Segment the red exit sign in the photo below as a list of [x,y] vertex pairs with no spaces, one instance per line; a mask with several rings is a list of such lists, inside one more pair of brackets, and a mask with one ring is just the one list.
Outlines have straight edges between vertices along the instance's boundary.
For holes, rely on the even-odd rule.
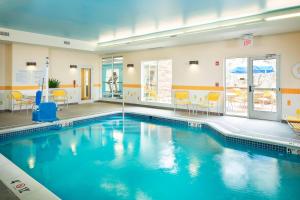
[[243,46],[246,46],[244,47],[248,46],[252,46],[253,41],[251,40],[253,39],[245,39],[243,42]]
[[248,47],[253,46],[253,35],[251,34],[245,34],[247,35],[243,35],[242,38],[242,46],[244,47]]

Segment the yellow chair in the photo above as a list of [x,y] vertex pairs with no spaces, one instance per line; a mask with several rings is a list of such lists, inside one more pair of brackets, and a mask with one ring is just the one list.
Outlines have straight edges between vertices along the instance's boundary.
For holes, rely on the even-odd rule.
[[52,90],[51,93],[53,100],[53,101],[57,103],[62,102],[63,104],[67,104],[67,108],[69,103],[68,101],[68,97],[67,92],[63,89],[55,89],[57,90]]
[[148,93],[149,96],[148,97],[152,100],[156,100],[157,98],[157,92],[154,90],[149,90]]
[[186,106],[188,111],[189,111],[190,114],[190,108],[189,106],[191,105],[190,96],[188,91],[175,91],[174,96],[174,112],[176,112],[176,107],[177,105]]
[[157,100],[157,94],[156,90],[150,87],[144,87],[144,95],[145,97],[144,98],[148,100],[146,101],[153,101]]
[[16,105],[19,105],[20,109],[20,111],[22,110],[22,106],[25,105],[27,110],[27,115],[28,113],[28,106],[33,106],[33,101],[30,99],[28,99],[24,98],[23,94],[19,91],[13,91],[11,92],[12,108],[12,112],[13,112]]
[[[263,91],[260,96],[254,97],[254,102],[264,106],[269,105],[270,105],[270,108],[268,108],[272,111],[274,107],[274,106],[276,103],[276,97],[274,97],[274,93],[271,91]],[[265,109],[267,108],[262,108]]]
[[216,92],[209,92],[205,98],[204,99],[200,99],[200,101],[198,105],[198,107],[206,109],[207,115],[207,117],[210,111],[210,108],[217,108],[217,112],[218,114],[220,113],[219,110],[219,105],[220,95],[221,97],[220,93]]
[[246,108],[247,97],[247,93],[246,90],[243,90],[239,88],[235,88],[233,89],[233,93],[234,95],[230,97],[229,97],[228,101],[231,103],[232,109],[234,108],[233,104],[235,103],[239,104],[240,108]]
[[292,128],[295,133],[300,133],[300,108],[296,110],[296,115],[294,116],[289,116],[287,117],[287,121],[290,127]]

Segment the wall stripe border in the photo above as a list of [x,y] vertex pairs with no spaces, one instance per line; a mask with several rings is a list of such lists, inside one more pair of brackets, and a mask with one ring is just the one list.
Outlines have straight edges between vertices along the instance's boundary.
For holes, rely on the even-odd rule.
[[141,88],[141,84],[123,84],[123,87],[126,88]]
[[178,85],[174,85],[173,84],[172,89],[179,90],[177,89],[188,90],[204,90],[219,91],[223,91],[224,89],[224,87],[220,86],[219,87],[215,86],[194,86]]
[[300,88],[282,88],[281,91],[282,94],[300,94]]
[[[217,91],[224,91],[224,87],[222,86],[216,87],[218,86],[200,86],[180,85],[172,85],[172,89],[177,90],[198,90]],[[0,90],[35,90],[39,89],[39,86],[35,85],[30,85],[28,86],[0,86]],[[284,94],[300,94],[300,88],[281,88],[281,93]],[[141,84],[123,84],[123,87],[126,88],[140,88],[142,87]],[[60,88],[74,88],[73,84],[62,84],[61,83]],[[101,84],[100,83],[96,83],[92,85],[94,86],[93,87],[101,88]],[[81,87],[80,86],[80,85],[76,85],[75,88]]]
[[101,87],[101,83],[94,83],[93,86],[95,87],[99,87],[100,88]]

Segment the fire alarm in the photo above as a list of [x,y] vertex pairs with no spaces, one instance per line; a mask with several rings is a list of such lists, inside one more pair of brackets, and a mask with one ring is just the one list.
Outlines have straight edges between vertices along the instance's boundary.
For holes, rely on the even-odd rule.
[[219,61],[215,61],[215,66],[219,66],[220,64],[220,62]]

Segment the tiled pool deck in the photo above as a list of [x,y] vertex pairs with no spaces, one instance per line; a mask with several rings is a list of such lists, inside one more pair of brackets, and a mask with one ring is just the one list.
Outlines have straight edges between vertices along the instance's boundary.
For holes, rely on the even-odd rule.
[[[300,136],[294,134],[287,124],[278,122],[268,121],[226,116],[216,116],[196,115],[190,115],[186,112],[180,111],[175,113],[171,110],[152,108],[138,106],[126,105],[125,108],[125,112],[131,113],[148,115],[167,118],[175,120],[182,120],[191,122],[208,124],[226,136],[240,138],[253,141],[260,141],[272,144],[278,144],[282,146],[300,148]],[[74,105],[69,106],[69,108],[63,108],[63,110],[58,112],[58,116],[61,120],[66,122],[70,121],[74,118],[80,119],[90,116],[97,116],[103,114],[121,112],[122,108],[120,104],[98,102],[100,103],[97,103]],[[31,120],[31,116],[22,111],[13,113],[5,112],[0,113],[0,134],[6,132],[11,128],[14,130],[23,129],[23,126],[34,127],[35,125]],[[0,189],[0,199],[2,199],[2,193],[5,193],[5,189]],[[42,126],[47,124],[40,124],[37,126]],[[2,176],[0,178],[3,182]]]
[[[215,116],[197,115],[189,114],[188,112],[178,111],[174,113],[172,110],[153,108],[139,106],[125,105],[125,111],[129,112],[133,112],[164,117],[179,118],[189,120],[195,120],[201,122],[209,123],[214,126],[221,128],[224,130],[249,137],[256,137],[265,139],[269,139],[287,142],[293,144],[300,146],[300,136],[295,134],[286,123],[277,122],[271,121],[250,119],[238,117],[224,116]],[[63,120],[79,117],[112,112],[122,111],[121,104],[97,102],[97,103],[70,105],[69,108],[62,107],[62,111],[58,111],[58,117]],[[13,127],[20,127],[34,124],[31,120],[30,114],[27,115],[25,110],[21,112],[17,111],[13,113],[7,112],[0,112],[0,132]]]

